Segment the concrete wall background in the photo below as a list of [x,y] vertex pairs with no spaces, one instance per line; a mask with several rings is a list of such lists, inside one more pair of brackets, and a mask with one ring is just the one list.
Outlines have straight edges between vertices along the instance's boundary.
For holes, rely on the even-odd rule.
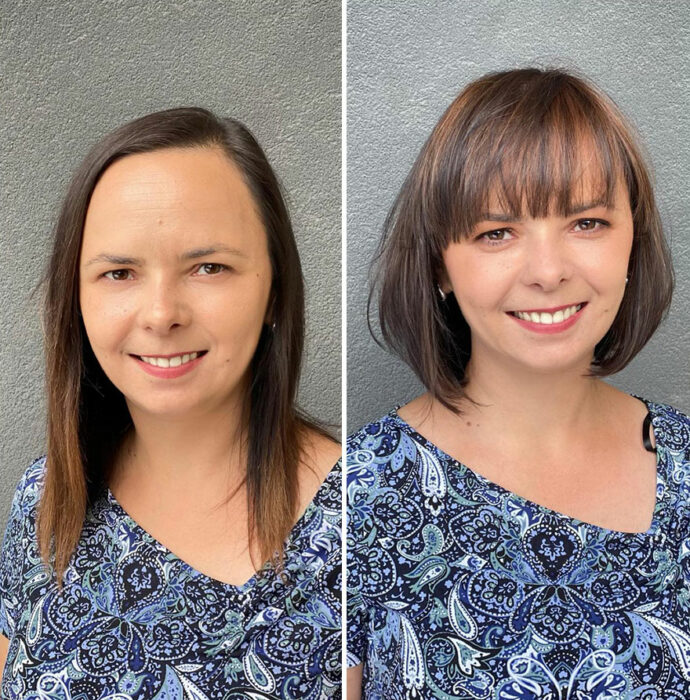
[[422,388],[408,368],[374,343],[367,331],[365,317],[369,267],[384,218],[425,139],[449,103],[467,83],[488,72],[532,64],[555,65],[582,71],[610,94],[638,129],[655,174],[657,199],[674,259],[677,281],[673,305],[666,321],[635,361],[611,380],[616,386],[651,399],[666,402],[690,413],[690,236],[687,225],[690,215],[687,185],[690,156],[690,5],[683,1],[571,0],[483,0],[431,0],[384,1],[348,0],[347,112],[348,162],[347,236],[348,254],[348,325],[347,338],[348,428],[349,432],[422,392]]
[[0,61],[2,80],[0,107],[0,183],[2,190],[2,222],[0,226],[0,483],[0,520],[4,523],[16,482],[30,461],[44,453],[43,365],[38,307],[39,297],[29,298],[47,260],[51,229],[71,174],[93,143],[115,126],[152,111],[182,105],[198,105],[244,121],[259,139],[287,192],[306,279],[308,338],[300,402],[311,413],[340,426],[341,394],[341,6],[339,0],[175,0],[120,0],[113,2],[23,0],[3,3],[0,9]]

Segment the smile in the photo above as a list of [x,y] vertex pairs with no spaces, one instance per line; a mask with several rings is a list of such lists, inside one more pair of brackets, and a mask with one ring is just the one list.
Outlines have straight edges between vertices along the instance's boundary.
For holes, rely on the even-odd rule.
[[548,335],[561,333],[567,330],[577,323],[587,305],[587,301],[581,303],[547,310],[539,309],[507,312],[508,316],[525,329],[537,334]]
[[142,361],[150,365],[163,368],[178,367],[186,364],[191,361],[195,360],[199,356],[205,353],[207,351],[201,351],[169,356],[136,356]]
[[202,361],[208,351],[204,350],[202,351],[186,352],[175,355],[157,356],[146,356],[130,355],[133,359],[144,372],[151,376],[163,379],[176,379],[193,371]]
[[553,313],[546,311],[514,311],[508,313],[520,319],[534,323],[548,325],[558,324],[567,320],[582,309],[585,303],[578,304],[560,308]]

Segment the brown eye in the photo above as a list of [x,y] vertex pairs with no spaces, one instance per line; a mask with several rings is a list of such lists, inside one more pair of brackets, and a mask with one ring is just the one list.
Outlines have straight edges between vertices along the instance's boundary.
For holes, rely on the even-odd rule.
[[227,268],[226,266],[221,264],[215,263],[204,263],[199,266],[198,271],[202,273],[202,275],[207,276],[212,276],[218,274]]
[[581,219],[576,221],[575,228],[577,231],[586,232],[592,232],[599,231],[601,228],[609,226],[608,222],[598,219]]
[[482,233],[476,239],[481,240],[488,242],[490,244],[498,244],[510,240],[513,236],[510,229],[506,228],[502,229],[498,229]]
[[123,281],[127,280],[130,273],[130,271],[126,269],[119,269],[106,272],[104,276],[114,281]]

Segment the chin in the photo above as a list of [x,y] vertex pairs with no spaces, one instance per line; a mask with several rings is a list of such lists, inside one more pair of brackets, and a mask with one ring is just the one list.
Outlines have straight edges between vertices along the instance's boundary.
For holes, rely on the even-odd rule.
[[156,416],[162,418],[178,419],[188,417],[201,409],[201,404],[198,402],[187,400],[172,396],[162,396],[157,400],[152,400],[151,395],[141,400],[134,398],[126,398],[130,413],[134,412],[140,415]]
[[546,375],[557,375],[585,368],[589,369],[591,363],[591,359],[580,358],[554,358],[548,361],[538,363],[530,362],[529,365],[531,370],[536,373]]

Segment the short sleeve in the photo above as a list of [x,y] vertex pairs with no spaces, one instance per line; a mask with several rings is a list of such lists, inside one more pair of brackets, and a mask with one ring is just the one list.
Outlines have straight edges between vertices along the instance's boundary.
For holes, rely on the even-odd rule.
[[361,574],[366,555],[365,544],[362,539],[362,532],[365,525],[363,521],[361,505],[366,498],[366,491],[362,489],[358,483],[356,472],[348,469],[347,490],[347,648],[347,667],[353,667],[362,663],[365,655],[366,647],[367,607],[362,594],[362,581]]
[[20,607],[22,584],[22,579],[28,544],[27,539],[27,518],[32,516],[27,511],[27,487],[36,471],[42,469],[42,459],[32,464],[22,477],[15,491],[5,532],[0,557],[0,633],[9,639],[13,638]]

